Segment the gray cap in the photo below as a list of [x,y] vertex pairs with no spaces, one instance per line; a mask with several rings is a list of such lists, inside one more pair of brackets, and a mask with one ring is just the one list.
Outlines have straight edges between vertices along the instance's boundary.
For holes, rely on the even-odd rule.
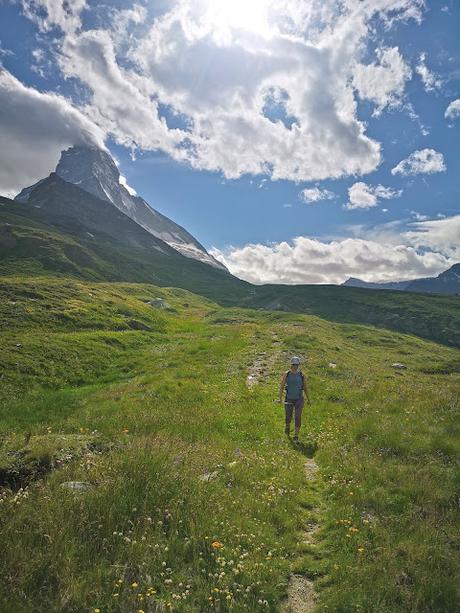
[[296,365],[294,364],[300,365],[301,361],[299,357],[295,356],[293,356],[290,361],[290,363]]

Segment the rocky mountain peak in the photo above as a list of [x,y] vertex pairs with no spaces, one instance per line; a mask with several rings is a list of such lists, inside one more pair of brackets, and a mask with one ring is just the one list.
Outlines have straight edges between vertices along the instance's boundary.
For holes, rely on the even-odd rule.
[[[109,153],[94,146],[88,145],[72,146],[63,152],[56,169],[56,174],[66,182],[74,184],[102,200],[108,201],[154,236],[161,239],[183,255],[206,263],[221,269],[227,270],[225,266],[212,257],[200,243],[184,228],[151,207],[146,201],[130,192],[125,186],[120,183],[120,173],[113,159]],[[41,182],[22,190],[15,199],[21,202],[27,202],[31,193]]]
[[119,180],[120,174],[116,165],[112,157],[106,152],[94,146],[76,146],[63,151],[56,169],[56,174],[66,181],[77,185],[100,198],[112,201],[114,204],[120,200],[120,184]]

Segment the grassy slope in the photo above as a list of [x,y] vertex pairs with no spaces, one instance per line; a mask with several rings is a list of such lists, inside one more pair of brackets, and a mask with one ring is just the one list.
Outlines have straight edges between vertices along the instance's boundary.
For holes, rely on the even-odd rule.
[[[14,202],[0,196],[0,276],[19,275],[35,276],[56,275],[84,280],[145,282],[163,286],[183,287],[226,306],[243,306],[314,314],[332,321],[365,323],[413,334],[452,346],[460,347],[460,301],[457,296],[426,295],[331,286],[290,286],[276,285],[254,286],[207,265],[176,254],[162,254],[155,249],[155,239],[148,249],[150,236],[130,220],[128,224],[117,211],[111,216],[110,235],[103,231],[103,221],[87,221],[91,232],[78,220],[63,215],[63,210],[78,211],[85,204],[88,215],[103,201],[94,200],[93,206],[88,206],[89,195],[61,180],[58,188],[54,187],[37,200],[39,208]],[[102,202],[107,208],[107,217],[113,208]],[[48,213],[46,201],[51,209]]]
[[[0,611],[137,611],[278,610],[290,570],[302,571],[315,578],[323,611],[455,611],[459,608],[458,533],[460,480],[458,470],[458,393],[460,362],[458,351],[412,337],[358,325],[330,323],[313,316],[222,307],[186,291],[145,285],[80,283],[74,280],[4,279],[0,282],[1,447],[0,474],[35,456],[41,467],[68,453],[75,457],[20,493],[4,490],[0,505],[1,553]],[[282,435],[282,407],[273,403],[279,375],[292,351],[309,355],[305,369],[311,380],[313,407],[305,416],[302,448],[292,448]],[[244,384],[249,364],[264,351],[275,355],[274,367],[251,393]],[[303,459],[315,449],[321,482],[307,488],[303,474]],[[316,546],[301,544],[300,529],[315,518],[323,525]],[[59,484],[69,480],[89,481],[94,487],[83,495],[66,491]],[[144,302],[155,297],[165,297],[174,310],[157,311]],[[390,366],[393,361],[404,361],[408,370],[397,374]],[[133,330],[133,321],[149,326],[149,331]],[[211,473],[209,482],[199,477]]]
[[291,286],[267,285],[257,288],[253,298],[254,306],[275,307],[283,310],[313,314],[334,321],[347,323],[356,322],[375,325],[416,335],[452,346],[460,347],[460,301],[458,296],[445,296],[383,290],[373,290],[340,286]]

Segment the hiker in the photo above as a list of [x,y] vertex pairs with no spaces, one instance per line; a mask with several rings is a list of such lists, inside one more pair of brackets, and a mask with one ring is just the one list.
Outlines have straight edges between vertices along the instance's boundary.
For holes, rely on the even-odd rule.
[[279,397],[277,402],[281,403],[282,399],[283,389],[286,393],[285,398],[285,432],[289,437],[290,433],[290,427],[293,413],[294,411],[295,427],[293,441],[298,444],[298,436],[301,425],[301,415],[304,404],[304,400],[303,393],[305,392],[308,405],[311,405],[311,402],[306,377],[300,369],[300,357],[294,356],[290,359],[291,368],[282,377],[279,392]]

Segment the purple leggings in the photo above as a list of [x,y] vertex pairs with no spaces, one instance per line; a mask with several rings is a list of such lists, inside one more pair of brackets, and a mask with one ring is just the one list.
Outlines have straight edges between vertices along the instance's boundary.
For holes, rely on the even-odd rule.
[[302,410],[304,405],[304,401],[303,397],[296,400],[285,399],[285,412],[286,424],[288,427],[291,423],[293,411],[295,416],[295,427],[300,429],[301,423],[301,418]]

